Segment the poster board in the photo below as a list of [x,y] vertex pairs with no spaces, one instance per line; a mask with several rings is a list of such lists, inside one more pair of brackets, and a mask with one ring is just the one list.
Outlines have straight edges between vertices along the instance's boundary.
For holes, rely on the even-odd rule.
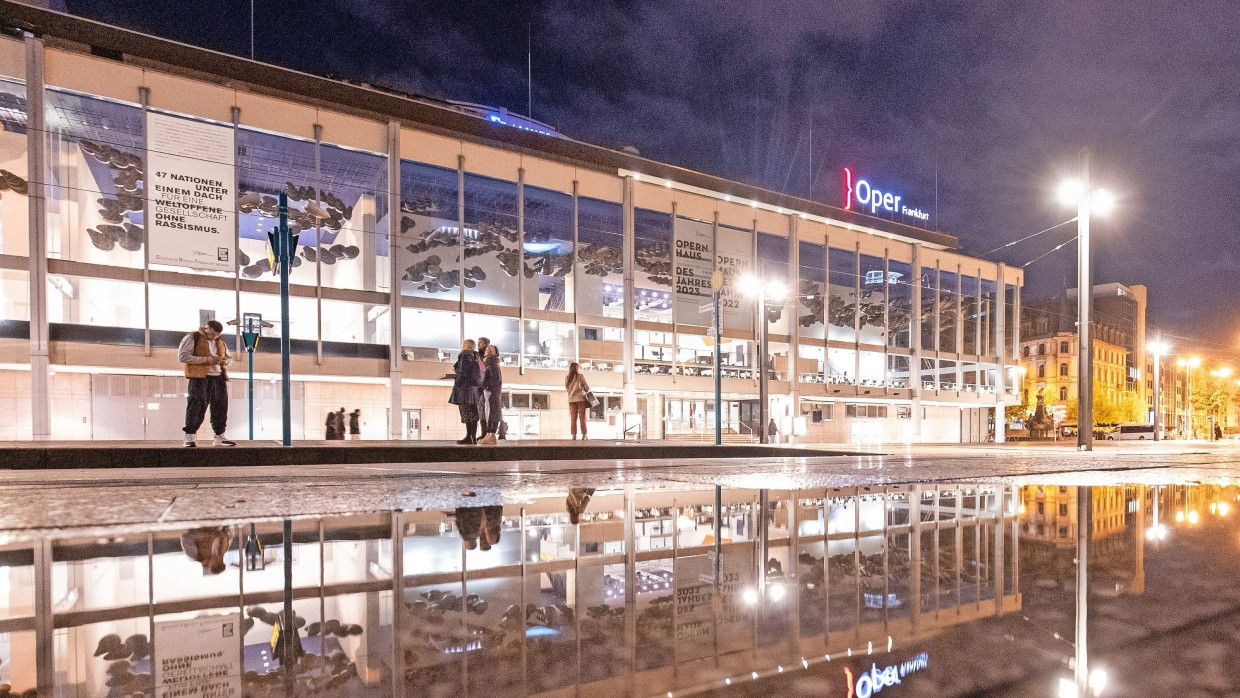
[[230,127],[148,111],[146,120],[148,156],[145,187],[147,199],[146,225],[149,244],[149,263],[187,267],[201,270],[233,272],[235,267],[236,219],[236,190],[234,160],[234,130]]
[[156,698],[176,696],[197,696],[201,698],[238,698],[242,695],[240,638],[241,622],[239,614],[205,616],[186,620],[158,622],[155,627],[154,678]]

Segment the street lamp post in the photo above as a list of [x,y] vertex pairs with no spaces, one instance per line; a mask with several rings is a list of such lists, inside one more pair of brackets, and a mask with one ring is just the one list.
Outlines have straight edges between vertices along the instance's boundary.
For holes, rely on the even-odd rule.
[[1192,374],[1194,369],[1200,366],[1202,360],[1198,357],[1192,357],[1185,360],[1183,364],[1185,368],[1185,430],[1188,438],[1194,438],[1194,410],[1191,402],[1192,394]]
[[248,360],[248,405],[249,427],[249,440],[254,441],[254,387],[253,356],[262,328],[274,326],[262,320],[261,314],[255,313],[244,313],[240,321],[234,319],[227,324],[240,327],[243,340],[246,349]]
[[1103,189],[1090,190],[1090,150],[1083,147],[1080,153],[1080,180],[1063,183],[1059,191],[1060,198],[1065,204],[1077,204],[1078,244],[1078,341],[1079,356],[1078,387],[1078,450],[1091,452],[1093,444],[1093,349],[1091,324],[1092,298],[1092,283],[1090,271],[1090,218],[1093,211],[1104,215],[1112,207],[1113,199]]
[[1158,339],[1149,347],[1154,355],[1153,379],[1154,429],[1153,439],[1156,441],[1161,440],[1162,418],[1161,405],[1160,367],[1163,356],[1168,350],[1167,344]]
[[291,357],[289,277],[299,235],[293,234],[288,225],[287,192],[281,191],[278,198],[279,225],[268,234],[274,258],[273,273],[278,267],[280,280],[281,320],[282,420],[282,446],[291,447]]
[[767,356],[767,304],[768,298],[782,302],[787,292],[783,285],[776,281],[768,282],[761,278],[750,275],[740,278],[740,290],[748,297],[757,297],[758,341],[758,349],[755,362],[759,377],[759,443],[770,443],[767,428],[769,418],[769,378],[766,364]]

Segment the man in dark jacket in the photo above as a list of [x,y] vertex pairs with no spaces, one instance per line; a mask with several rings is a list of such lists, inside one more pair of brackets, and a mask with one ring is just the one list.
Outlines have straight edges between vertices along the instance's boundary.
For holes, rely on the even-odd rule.
[[350,440],[361,440],[360,425],[360,409],[355,409],[349,416],[349,435]]
[[477,430],[479,418],[478,408],[479,388],[482,377],[474,340],[467,339],[462,342],[462,348],[454,367],[454,385],[448,402],[458,406],[462,422],[466,427],[465,436],[456,443],[460,444],[477,444]]
[[345,408],[341,407],[334,415],[334,440],[345,440],[346,436],[345,413]]

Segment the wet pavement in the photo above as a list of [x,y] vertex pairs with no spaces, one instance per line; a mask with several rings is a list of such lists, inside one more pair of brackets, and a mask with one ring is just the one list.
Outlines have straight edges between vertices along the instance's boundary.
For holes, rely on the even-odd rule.
[[[1058,445],[860,449],[842,456],[785,451],[739,457],[629,458],[621,451],[586,459],[181,468],[0,471],[0,678],[16,695],[42,684],[55,696],[130,696],[213,686],[216,695],[433,696],[583,695],[1054,696],[1073,675],[1080,602],[1087,603],[1088,668],[1106,673],[1105,696],[1240,695],[1240,519],[1240,449],[1230,444],[1174,443],[1104,445],[1086,455]],[[1086,596],[1077,590],[1077,550],[1087,544]]]

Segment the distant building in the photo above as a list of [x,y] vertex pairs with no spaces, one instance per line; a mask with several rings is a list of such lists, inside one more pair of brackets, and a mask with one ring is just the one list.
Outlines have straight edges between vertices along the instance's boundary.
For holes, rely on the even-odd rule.
[[[1147,291],[1146,286],[1113,283],[1093,286],[1093,322],[1095,353],[1095,378],[1107,388],[1116,392],[1133,391],[1145,406],[1146,419],[1152,419],[1153,407],[1152,357],[1147,355],[1146,321]],[[1076,289],[1068,289],[1064,294],[1050,299],[1025,301],[1021,311],[1021,364],[1025,371],[1025,384],[1034,390],[1039,387],[1045,388],[1044,397],[1048,406],[1076,399],[1077,371],[1077,312]],[[1053,360],[1054,370],[1053,381],[1039,378],[1039,363],[1048,366]],[[1060,363],[1068,363],[1068,375],[1060,374]],[[1031,392],[1026,399],[1027,405],[1035,402],[1036,392]],[[1037,353],[1040,345],[1046,353]],[[1042,368],[1049,375],[1051,368]]]

